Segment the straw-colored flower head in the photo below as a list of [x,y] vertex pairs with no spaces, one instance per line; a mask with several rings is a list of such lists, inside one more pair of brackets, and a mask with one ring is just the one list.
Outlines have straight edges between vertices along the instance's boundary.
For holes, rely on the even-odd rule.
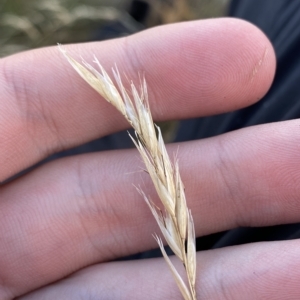
[[135,86],[132,82],[131,85],[131,95],[129,95],[122,83],[121,77],[116,66],[112,71],[116,85],[112,80],[95,57],[94,62],[98,68],[98,70],[83,60],[82,65],[75,60],[60,46],[59,48],[69,62],[82,78],[104,98],[115,107],[128,121],[135,131],[136,139],[131,137],[143,160],[159,197],[164,207],[163,211],[159,208],[146,196],[142,190],[138,188],[138,190],[145,200],[158,224],[166,241],[174,253],[182,262],[186,271],[188,284],[187,286],[173,265],[166,253],[163,246],[162,240],[155,234],[155,238],[185,300],[196,300],[196,294],[195,286],[196,278],[196,258],[195,233],[193,219],[190,211],[187,206],[183,183],[180,176],[178,162],[172,163],[167,152],[162,136],[160,128],[154,124],[149,106],[147,88],[145,80],[143,79],[139,93]]

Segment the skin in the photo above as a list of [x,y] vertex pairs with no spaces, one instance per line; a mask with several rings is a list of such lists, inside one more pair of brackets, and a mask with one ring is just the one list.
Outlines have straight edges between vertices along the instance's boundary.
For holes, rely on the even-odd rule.
[[[118,258],[158,247],[151,235],[159,231],[153,217],[132,184],[139,185],[156,201],[156,196],[149,178],[138,171],[141,165],[136,150],[103,152],[64,158],[43,165],[15,180],[6,181],[12,176],[55,152],[72,147],[128,127],[123,118],[78,76],[54,46],[0,59],[0,167],[0,299],[182,299],[163,259],[128,262],[110,262]],[[66,46],[71,55],[81,55],[88,60],[94,53],[107,70],[114,64],[131,79],[138,83],[138,71],[145,72],[149,90],[150,105],[156,121],[213,115],[251,105],[263,97],[271,85],[275,70],[275,57],[271,44],[261,31],[247,22],[228,18],[175,24],[151,29],[129,37],[109,41]],[[180,144],[179,152],[180,166],[189,205],[193,214],[197,236],[204,235],[241,226],[259,226],[300,222],[300,183],[299,120],[294,120],[247,128],[212,138]],[[300,259],[300,245],[298,240],[280,242],[258,243],[200,252],[197,256],[198,262],[197,292],[200,299],[299,299]],[[178,145],[169,145],[170,153],[176,152]]]

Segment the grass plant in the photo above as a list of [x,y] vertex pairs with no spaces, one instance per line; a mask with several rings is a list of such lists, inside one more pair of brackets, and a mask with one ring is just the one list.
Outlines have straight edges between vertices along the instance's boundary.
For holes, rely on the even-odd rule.
[[159,208],[140,188],[137,188],[140,193],[149,207],[167,243],[175,254],[181,261],[186,271],[187,279],[188,284],[182,279],[166,253],[161,238],[156,235],[154,236],[169,267],[180,290],[185,300],[196,300],[196,294],[195,284],[196,280],[196,257],[195,234],[193,219],[190,211],[187,206],[183,183],[180,176],[178,163],[177,159],[174,163],[171,162],[164,143],[160,128],[154,124],[150,110],[146,82],[143,78],[139,92],[131,81],[131,89],[130,94],[125,88],[122,82],[119,72],[117,68],[112,69],[113,74],[116,86],[95,56],[94,61],[98,69],[84,61],[81,64],[74,59],[60,46],[61,51],[73,67],[81,77],[105,99],[115,107],[127,120],[135,131],[136,138],[131,137],[143,160],[146,167],[146,171],[150,176],[164,209]]

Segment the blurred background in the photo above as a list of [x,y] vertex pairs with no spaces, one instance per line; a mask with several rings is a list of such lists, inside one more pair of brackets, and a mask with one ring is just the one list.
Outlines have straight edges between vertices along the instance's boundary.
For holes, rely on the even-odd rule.
[[195,19],[217,17],[225,14],[228,0],[50,0],[0,0],[0,57],[25,50],[44,46],[53,45],[59,42],[64,44],[68,43],[101,40],[129,34],[151,27],[163,24]]

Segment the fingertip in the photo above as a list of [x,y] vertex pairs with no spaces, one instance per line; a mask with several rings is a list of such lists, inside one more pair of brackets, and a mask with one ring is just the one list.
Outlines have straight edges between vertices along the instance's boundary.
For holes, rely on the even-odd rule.
[[233,56],[234,54],[236,63],[243,71],[239,73],[239,79],[244,88],[240,90],[240,98],[245,99],[244,106],[250,105],[261,99],[268,91],[272,84],[275,75],[276,65],[276,57],[274,49],[270,41],[263,31],[253,24],[244,20],[232,18],[226,18],[224,22],[228,22],[228,31],[231,31],[231,37]]
[[[156,106],[162,111],[167,111],[171,118],[183,118],[204,116],[222,113],[237,109],[253,104],[264,96],[270,87],[274,77],[276,61],[273,48],[269,40],[261,30],[249,22],[240,19],[230,18],[221,18],[217,19],[200,20],[168,25],[146,31],[130,37],[127,41],[127,50],[132,54],[134,48],[134,55],[130,55],[133,69],[146,68],[147,81],[149,85],[150,95],[152,91],[151,101],[160,102]],[[169,106],[171,100],[173,105]]]
[[[268,91],[274,79],[276,64],[275,52],[271,43],[265,34],[257,27],[251,23],[244,20],[233,18],[221,18],[217,20],[207,20],[206,30],[201,49],[203,56],[202,70],[206,76],[207,80],[204,79],[207,89],[206,99],[212,98],[212,106],[208,109],[216,114],[239,109],[250,105],[261,99]],[[209,49],[205,54],[205,49]]]

